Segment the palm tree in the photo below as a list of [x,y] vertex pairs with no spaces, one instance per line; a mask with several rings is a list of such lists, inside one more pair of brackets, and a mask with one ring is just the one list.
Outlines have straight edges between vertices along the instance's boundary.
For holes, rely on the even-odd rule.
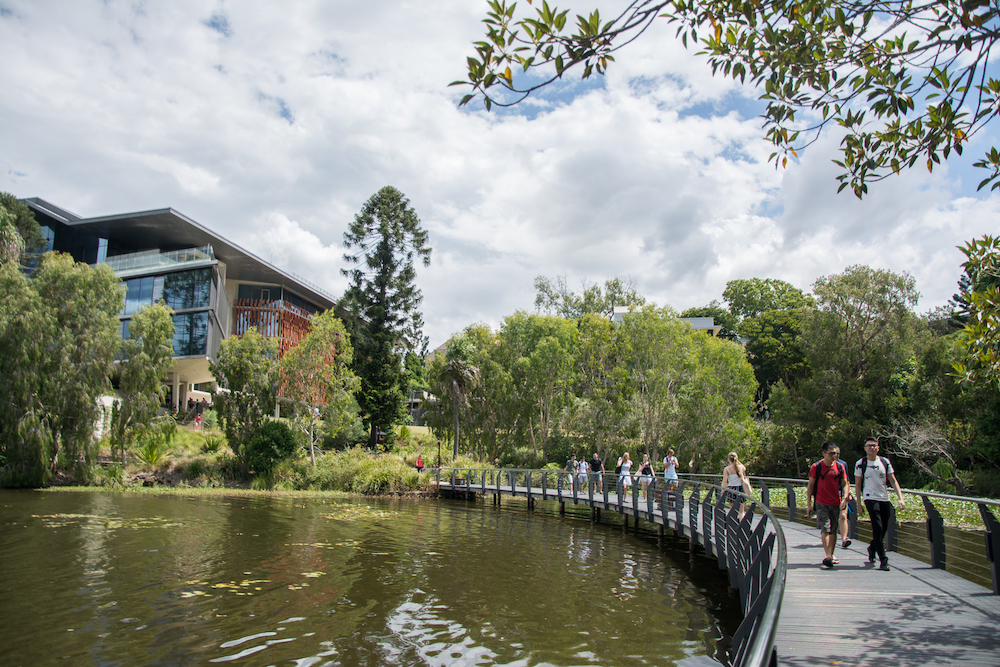
[[445,384],[452,398],[453,409],[454,429],[453,459],[457,457],[459,441],[459,406],[468,406],[467,392],[474,387],[479,377],[479,369],[471,362],[475,349],[471,340],[460,334],[450,339],[445,357],[446,363],[442,370],[440,378]]

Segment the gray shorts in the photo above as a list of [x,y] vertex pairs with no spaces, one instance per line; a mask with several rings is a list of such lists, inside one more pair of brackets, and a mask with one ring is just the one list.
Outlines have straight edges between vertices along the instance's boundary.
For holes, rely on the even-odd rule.
[[839,505],[830,506],[816,503],[815,508],[817,523],[817,528],[823,533],[834,533],[838,524],[841,511]]

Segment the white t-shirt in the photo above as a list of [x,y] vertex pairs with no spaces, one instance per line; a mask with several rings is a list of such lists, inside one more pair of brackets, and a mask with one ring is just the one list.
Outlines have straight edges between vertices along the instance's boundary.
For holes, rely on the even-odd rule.
[[[863,481],[863,496],[862,500],[889,501],[889,497],[887,485],[887,475],[895,473],[889,460],[880,456],[874,461],[868,460]],[[855,477],[861,476],[863,463],[867,458],[862,458],[855,464]]]

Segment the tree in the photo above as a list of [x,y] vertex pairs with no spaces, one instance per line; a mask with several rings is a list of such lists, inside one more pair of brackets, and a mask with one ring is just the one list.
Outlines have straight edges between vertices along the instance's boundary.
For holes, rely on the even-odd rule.
[[818,309],[804,312],[801,346],[810,370],[809,376],[801,379],[793,386],[781,385],[775,387],[770,403],[772,413],[781,424],[801,428],[807,449],[833,437],[847,449],[889,422],[894,412],[893,401],[903,391],[906,377],[913,362],[913,342],[917,319],[911,311],[919,297],[912,276],[853,265],[840,274],[822,277],[813,284]]
[[630,389],[627,369],[624,365],[623,348],[619,328],[608,319],[592,312],[580,320],[578,349],[576,357],[575,381],[580,399],[574,407],[574,417],[589,442],[593,442],[595,450],[602,457],[607,443],[614,439],[626,413]]
[[44,249],[46,242],[40,226],[36,220],[32,211],[26,204],[9,193],[0,192],[0,208],[5,209],[12,217],[13,224],[23,241],[22,252],[36,253]]
[[451,397],[454,425],[453,436],[453,459],[457,458],[460,438],[459,411],[460,407],[468,407],[467,393],[475,384],[478,379],[479,370],[472,361],[475,349],[471,340],[459,334],[449,341],[445,357],[445,364],[440,373],[440,378],[447,388]]
[[173,353],[172,342],[174,334],[173,311],[161,301],[153,305],[144,307],[134,314],[129,325],[129,338],[122,342],[120,357],[121,375],[119,385],[121,400],[112,423],[113,438],[121,449],[121,464],[125,466],[125,451],[138,434],[149,428],[162,402],[165,389],[162,380],[171,366]]
[[544,276],[537,276],[534,282],[536,292],[535,305],[537,311],[569,319],[579,319],[590,313],[596,313],[608,318],[613,317],[615,306],[642,306],[646,299],[637,293],[632,280],[615,277],[605,281],[603,291],[600,285],[583,283],[581,293],[577,294],[568,288],[565,276],[557,276],[554,280]]
[[309,334],[298,345],[290,349],[280,361],[280,367],[284,394],[294,407],[297,420],[308,435],[311,461],[315,465],[314,429],[316,421],[322,416],[327,432],[334,437],[352,422],[353,395],[358,385],[358,379],[350,369],[353,356],[353,349],[343,324],[332,310],[311,317]]
[[13,261],[0,267],[0,366],[5,370],[0,405],[0,455],[6,461],[0,474],[0,485],[43,486],[51,472],[93,462],[96,453],[93,430],[99,414],[98,397],[109,391],[115,353],[120,345],[118,314],[124,303],[122,288],[112,270],[103,264],[92,268],[83,263],[75,264],[70,256],[51,252],[43,256],[30,281]]
[[222,341],[216,360],[210,363],[210,370],[216,381],[213,403],[223,427],[230,448],[247,470],[248,463],[243,448],[257,433],[275,408],[280,378],[277,339],[264,337],[253,326],[241,336],[233,336]]
[[963,265],[967,279],[961,284],[963,288],[960,301],[966,304],[967,318],[964,333],[966,348],[965,358],[955,365],[956,372],[961,380],[967,383],[996,383],[1000,387],[1000,238],[986,235],[980,239],[974,239],[960,248],[967,258]]
[[707,306],[690,308],[684,311],[680,314],[680,318],[712,317],[716,325],[721,325],[722,329],[719,333],[719,337],[732,340],[738,336],[737,329],[738,320],[736,316],[717,301],[713,300]]
[[0,264],[16,261],[20,256],[24,249],[24,241],[17,229],[15,223],[15,216],[6,209],[2,203],[0,203]]
[[418,309],[423,297],[415,284],[416,273],[414,263],[418,258],[426,267],[430,262],[431,249],[427,244],[427,232],[422,229],[416,213],[402,193],[387,185],[366,202],[344,236],[345,262],[353,268],[341,271],[351,282],[339,307],[345,314],[355,353],[354,370],[361,380],[359,400],[370,433],[369,446],[376,446],[379,428],[387,429],[404,418],[403,392],[405,388],[400,351],[420,349],[423,342],[422,319]]
[[777,310],[788,310],[805,307],[810,307],[814,305],[813,299],[806,295],[799,289],[784,281],[773,279],[750,278],[728,281],[722,297],[729,303],[729,310],[740,320],[754,318],[768,311]]
[[[877,4],[840,0],[763,0],[749,4],[741,0],[634,0],[616,18],[605,22],[596,10],[567,27],[567,13],[543,2],[532,17],[515,18],[516,2],[489,0],[486,39],[475,43],[477,56],[467,58],[468,79],[452,83],[473,88],[460,104],[482,95],[486,107],[514,105],[579,66],[583,78],[606,72],[618,50],[641,36],[658,17],[674,23],[683,44],[698,43],[714,72],[763,89],[765,137],[775,147],[770,159],[783,166],[830,125],[842,127],[840,189],[850,186],[859,199],[868,191],[868,184],[920,164],[930,170],[953,152],[961,154],[967,141],[993,119],[1000,97],[1000,81],[989,76],[989,56],[1000,35],[1000,12],[996,4],[983,0],[886,0]],[[988,171],[980,186],[1000,187],[1000,151],[992,147],[976,165]]]

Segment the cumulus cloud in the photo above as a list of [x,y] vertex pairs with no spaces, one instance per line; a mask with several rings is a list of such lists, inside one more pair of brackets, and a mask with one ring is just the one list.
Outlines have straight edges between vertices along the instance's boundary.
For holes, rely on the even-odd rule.
[[339,295],[343,232],[366,200],[387,183],[406,193],[431,235],[432,266],[417,272],[432,347],[475,321],[495,325],[517,309],[533,309],[535,276],[565,275],[571,286],[628,275],[649,299],[681,309],[718,299],[728,280],[752,276],[780,278],[806,289],[819,277],[860,262],[915,275],[926,306],[942,303],[953,293],[961,257],[955,245],[995,228],[997,197],[968,191],[973,177],[965,166],[949,164],[930,174],[916,170],[877,185],[862,203],[835,188],[837,135],[825,136],[789,168],[775,170],[761,135],[757,92],[711,73],[663,22],[619,54],[606,79],[569,80],[510,111],[487,114],[478,103],[456,107],[463,90],[446,84],[464,77],[465,58],[481,35],[485,4],[456,0],[403,3],[301,2],[288,5],[200,2],[150,3],[5,0],[0,20],[0,188],[22,196],[39,196],[84,216],[173,207],[279,266]]

